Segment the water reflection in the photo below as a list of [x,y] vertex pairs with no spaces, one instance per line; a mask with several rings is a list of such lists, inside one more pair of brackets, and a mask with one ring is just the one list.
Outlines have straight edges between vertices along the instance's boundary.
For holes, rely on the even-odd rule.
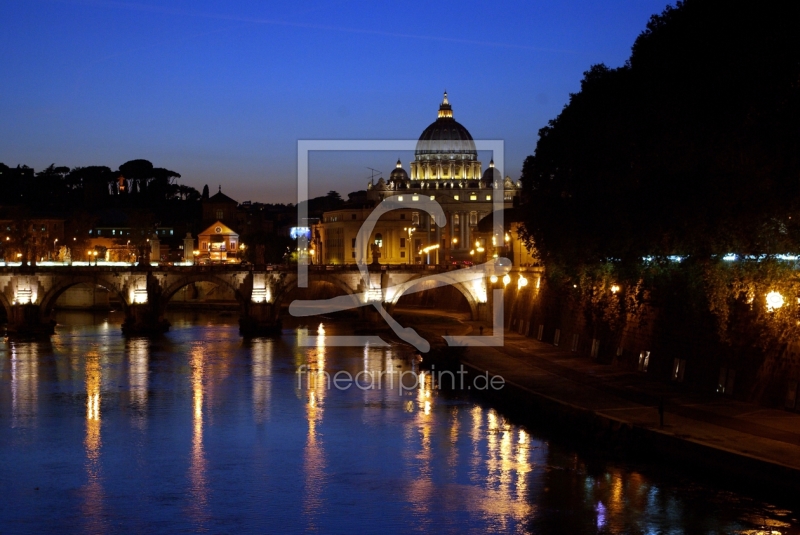
[[[324,507],[323,495],[326,481],[325,474],[326,463],[324,445],[319,434],[318,429],[323,420],[327,390],[330,386],[330,378],[325,369],[326,359],[325,334],[324,326],[320,324],[317,331],[317,343],[315,347],[307,349],[306,365],[308,370],[306,394],[307,398],[306,407],[306,416],[308,423],[307,439],[304,450],[303,461],[304,482],[303,513],[307,531],[315,531],[323,529],[319,519]],[[300,338],[307,335],[307,330],[300,329],[298,333],[298,346],[303,347],[303,342]]]
[[12,342],[10,349],[11,363],[10,367],[11,375],[11,397],[12,407],[11,414],[13,427],[30,427],[35,425],[38,402],[38,389],[39,385],[37,345],[26,343],[19,344]]
[[206,461],[203,444],[203,418],[205,361],[203,345],[195,343],[190,354],[190,360],[192,399],[192,441],[189,471],[190,490],[190,517],[198,530],[205,530],[208,519],[208,482],[206,478]]
[[[476,506],[492,519],[492,524],[501,531],[508,531],[512,526],[527,522],[534,511],[527,492],[528,478],[531,471],[530,450],[527,433],[513,426],[493,409],[488,409],[485,420],[482,416],[484,411],[474,411],[472,416],[473,422],[473,444],[483,436],[486,441],[485,480],[486,494]],[[473,466],[475,476],[480,470],[480,466]]]
[[408,500],[412,505],[411,510],[417,519],[418,529],[426,531],[429,527],[431,509],[432,505],[431,500],[436,490],[432,477],[433,473],[432,466],[433,456],[431,439],[433,418],[432,411],[432,377],[422,371],[418,376],[418,388],[416,394],[416,407],[413,420],[409,423],[411,443],[416,445],[417,450],[416,454],[412,460],[413,466],[411,473],[416,474],[408,488]]
[[101,456],[101,398],[103,369],[100,353],[91,350],[86,356],[84,362],[84,371],[86,394],[86,416],[85,420],[86,430],[84,442],[85,449],[87,482],[83,490],[84,500],[82,506],[82,513],[87,523],[86,528],[89,533],[101,533],[106,531],[103,515],[105,498],[103,484]]
[[[325,346],[326,329],[331,334],[337,326],[319,326],[314,347],[290,346],[288,335],[278,340],[259,339],[242,345],[235,327],[216,322],[209,326],[183,324],[158,341],[128,340],[92,323],[60,331],[52,344],[6,344],[0,381],[0,457],[0,478],[4,483],[4,506],[0,508],[0,526],[29,526],[28,531],[145,532],[153,522],[161,532],[234,531],[251,532],[315,530],[320,532],[405,531],[468,533],[717,533],[796,532],[798,510],[776,508],[765,501],[632,465],[609,462],[555,442],[546,442],[538,432],[514,425],[490,407],[437,390],[437,375],[423,374],[416,389],[387,388],[388,375],[379,388],[339,390],[330,384],[336,371],[380,373],[392,371],[395,386],[401,373],[415,370],[411,352],[402,346],[346,348]],[[297,367],[303,365],[308,371],[298,384]],[[296,333],[300,341],[310,333],[304,328]]]
[[134,338],[129,341],[128,348],[128,382],[130,390],[130,403],[133,411],[134,425],[140,429],[145,429],[147,422],[148,386],[149,376],[149,340],[144,338]]
[[253,415],[256,423],[264,423],[270,419],[271,378],[274,343],[273,339],[260,338],[253,341],[251,346],[252,358],[252,391]]

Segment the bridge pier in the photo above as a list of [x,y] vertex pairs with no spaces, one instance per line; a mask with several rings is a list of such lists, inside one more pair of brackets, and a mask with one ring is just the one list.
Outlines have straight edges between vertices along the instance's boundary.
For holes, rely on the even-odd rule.
[[48,337],[54,333],[56,322],[50,319],[42,319],[41,314],[40,306],[36,304],[16,304],[9,307],[7,331],[8,336],[13,337]]
[[149,303],[137,304],[129,305],[127,310],[126,317],[122,325],[122,333],[129,336],[137,336],[159,334],[165,333],[169,330],[170,324],[158,311],[158,307],[154,306]]
[[281,333],[282,325],[277,313],[275,303],[254,303],[250,302],[245,308],[240,317],[239,324],[239,331],[241,335],[246,337],[279,335]]

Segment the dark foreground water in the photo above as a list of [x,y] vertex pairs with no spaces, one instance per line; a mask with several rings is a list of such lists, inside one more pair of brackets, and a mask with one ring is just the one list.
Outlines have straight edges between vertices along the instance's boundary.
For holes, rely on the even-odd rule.
[[[190,320],[173,317],[173,329],[163,340],[123,339],[119,333],[119,319],[70,314],[50,342],[3,344],[0,352],[0,533],[285,533],[309,531],[337,533],[796,533],[798,514],[750,497],[684,479],[647,475],[631,466],[584,460],[572,450],[511,424],[493,408],[437,391],[426,378],[423,385],[404,393],[386,374],[379,388],[326,389],[323,372],[416,371],[406,348],[338,348],[325,346],[325,333],[318,326],[285,332],[283,338],[243,342],[230,318],[196,316]],[[310,373],[298,376],[297,369],[305,364]]]

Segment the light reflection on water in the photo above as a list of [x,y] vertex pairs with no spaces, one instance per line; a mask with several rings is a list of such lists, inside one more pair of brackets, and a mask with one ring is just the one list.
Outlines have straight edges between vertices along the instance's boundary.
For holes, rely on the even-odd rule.
[[[422,374],[417,388],[406,393],[398,388],[397,373],[418,370],[402,346],[353,348],[325,347],[325,335],[336,333],[336,325],[311,325],[275,339],[240,340],[236,327],[213,317],[173,321],[174,328],[163,340],[122,339],[105,317],[70,322],[50,342],[5,344],[0,350],[0,481],[6,491],[0,506],[0,532],[213,532],[250,531],[518,533],[731,533],[765,529],[794,533],[797,513],[746,497],[682,480],[660,481],[633,468],[586,458],[509,422],[493,408],[440,393],[431,374]],[[341,369],[373,388],[332,389],[331,378]],[[316,335],[316,345],[304,348],[301,338]],[[307,375],[295,373],[305,364]]]
[[101,453],[102,440],[101,435],[101,408],[102,374],[103,368],[100,354],[95,351],[89,351],[84,358],[85,371],[86,407],[85,465],[87,483],[83,489],[84,499],[81,509],[82,516],[85,521],[85,533],[103,533],[106,529],[104,518],[104,507],[105,495],[103,484]]

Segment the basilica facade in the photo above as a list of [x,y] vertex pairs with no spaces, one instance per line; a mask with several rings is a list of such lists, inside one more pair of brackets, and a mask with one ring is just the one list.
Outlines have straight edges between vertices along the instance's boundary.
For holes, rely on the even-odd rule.
[[[492,162],[483,170],[473,138],[467,129],[454,119],[452,108],[446,92],[439,107],[437,119],[423,131],[416,145],[415,156],[407,172],[399,159],[387,180],[383,178],[368,184],[366,196],[352,199],[343,208],[325,213],[319,224],[312,229],[312,262],[334,264],[367,263],[373,262],[373,251],[377,252],[381,264],[441,264],[483,262],[493,255],[495,248],[477,228],[479,221],[493,212],[495,196],[501,195],[504,208],[511,208],[520,194],[520,186],[508,177],[502,178]],[[394,210],[381,217],[358,255],[357,241],[362,224],[378,203],[389,197],[403,205],[402,209]],[[421,199],[435,200],[442,208],[448,221],[444,227],[437,226],[430,215],[416,206]]]

